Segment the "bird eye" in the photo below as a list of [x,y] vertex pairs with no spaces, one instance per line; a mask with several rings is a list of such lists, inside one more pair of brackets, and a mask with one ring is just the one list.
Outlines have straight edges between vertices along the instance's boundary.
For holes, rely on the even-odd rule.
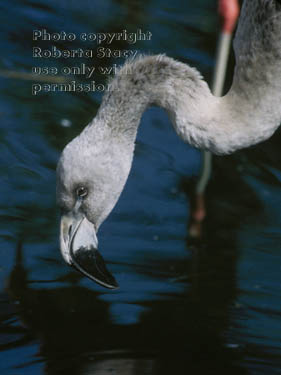
[[83,197],[87,196],[88,192],[86,188],[82,186],[80,187],[78,187],[76,191],[77,198],[78,197],[85,198]]

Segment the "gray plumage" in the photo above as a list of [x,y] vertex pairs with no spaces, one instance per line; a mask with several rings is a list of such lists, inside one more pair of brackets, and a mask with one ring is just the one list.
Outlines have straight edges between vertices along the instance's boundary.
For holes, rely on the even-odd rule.
[[[57,192],[58,204],[67,212],[71,212],[77,203],[76,189],[80,186],[86,187],[88,195],[80,201],[78,210],[94,227],[96,231],[113,208],[121,193],[130,171],[138,126],[143,113],[148,106],[154,104],[166,109],[177,134],[185,141],[196,147],[209,150],[217,154],[226,154],[262,141],[271,136],[281,122],[281,6],[277,0],[245,0],[242,9],[234,44],[236,64],[232,87],[227,95],[221,98],[213,96],[208,86],[196,69],[166,56],[143,56],[128,62],[122,67],[110,83],[110,91],[106,92],[96,116],[83,132],[65,147],[58,164],[57,173]],[[72,263],[68,251],[65,246],[62,251],[65,261]]]

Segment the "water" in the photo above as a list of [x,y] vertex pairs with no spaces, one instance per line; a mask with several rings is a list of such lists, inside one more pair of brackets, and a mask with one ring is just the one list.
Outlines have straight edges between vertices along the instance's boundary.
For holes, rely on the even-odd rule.
[[[115,209],[101,228],[99,235],[100,249],[121,286],[114,292],[103,289],[68,267],[62,260],[58,247],[58,229],[59,219],[55,204],[55,170],[58,157],[65,144],[74,137],[95,114],[101,99],[101,93],[46,93],[36,96],[31,94],[32,82],[22,75],[7,78],[7,72],[30,72],[35,63],[32,57],[32,30],[44,28],[52,32],[99,32],[134,31],[138,28],[152,32],[152,40],[129,46],[123,41],[113,43],[114,49],[136,49],[141,52],[164,53],[196,66],[209,82],[212,73],[218,24],[215,1],[102,1],[14,1],[7,3],[1,0],[1,91],[0,112],[1,120],[0,143],[1,202],[0,293],[0,371],[1,375],[66,374],[277,374],[281,373],[280,274],[281,263],[280,248],[280,132],[264,144],[228,157],[215,159],[215,168],[208,191],[208,215],[202,243],[196,246],[188,239],[187,230],[190,217],[189,195],[192,178],[197,175],[200,167],[200,153],[184,144],[175,135],[164,111],[153,107],[145,113],[138,136],[135,159],[127,185]],[[62,67],[62,60],[48,62],[51,66]],[[110,66],[120,60],[106,59],[103,64]],[[106,82],[100,74],[93,77],[98,82]],[[79,48],[79,42],[72,42],[72,48]],[[65,42],[60,42],[60,48],[70,46]]]

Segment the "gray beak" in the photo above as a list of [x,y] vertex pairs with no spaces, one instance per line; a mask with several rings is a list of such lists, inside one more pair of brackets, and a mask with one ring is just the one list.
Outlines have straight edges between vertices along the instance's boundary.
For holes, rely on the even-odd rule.
[[85,216],[76,211],[75,213],[71,212],[61,217],[60,238],[60,247],[62,255],[66,262],[71,265],[86,276],[99,284],[107,288],[114,289],[118,288],[118,284],[112,274],[107,269],[104,261],[97,249],[98,243],[94,226],[91,222],[89,222]]

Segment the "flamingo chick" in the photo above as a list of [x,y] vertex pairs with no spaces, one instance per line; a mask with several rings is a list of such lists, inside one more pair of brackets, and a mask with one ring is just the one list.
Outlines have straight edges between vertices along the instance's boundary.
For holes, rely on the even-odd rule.
[[216,154],[227,154],[270,138],[281,122],[281,0],[244,0],[234,44],[236,64],[232,87],[226,96],[219,98],[212,95],[208,86],[196,69],[166,56],[144,56],[127,62],[111,81],[110,90],[106,92],[96,116],[82,132],[64,148],[57,169],[57,201],[62,210],[60,241],[61,252],[66,262],[103,286],[114,289],[119,285],[108,271],[98,250],[97,231],[102,223],[113,209],[124,187],[131,167],[137,130],[143,113],[149,105],[157,105],[167,110],[177,134],[186,142],[196,147],[210,151]]

